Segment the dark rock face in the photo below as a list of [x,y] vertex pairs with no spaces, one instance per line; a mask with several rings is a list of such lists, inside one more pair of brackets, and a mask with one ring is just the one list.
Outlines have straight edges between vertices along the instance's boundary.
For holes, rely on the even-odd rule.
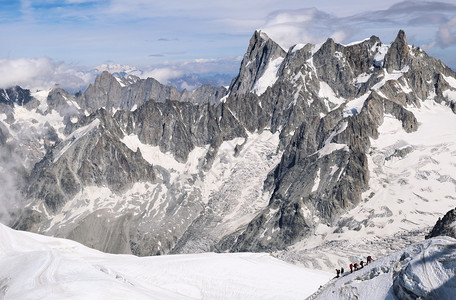
[[[226,89],[203,86],[191,93],[164,86],[153,79],[119,79],[106,72],[100,75],[84,94],[71,95],[62,90],[54,89],[48,97],[48,108],[79,116],[76,122],[66,118],[65,139],[49,145],[47,154],[31,171],[25,193],[31,202],[44,205],[50,217],[32,210],[26,211],[15,227],[73,238],[103,251],[144,255],[201,251],[271,251],[288,247],[310,236],[318,224],[334,224],[338,216],[358,205],[369,184],[368,156],[372,139],[378,138],[380,126],[387,115],[400,121],[405,132],[415,132],[420,124],[407,106],[419,106],[422,101],[431,98],[438,102],[453,106],[445,91],[454,89],[445,77],[456,77],[455,73],[417,48],[408,45],[402,30],[391,46],[383,45],[376,36],[356,44],[344,46],[329,39],[318,49],[312,44],[293,47],[287,52],[259,30],[252,36],[238,75],[232,82],[227,96]],[[103,207],[87,213],[67,227],[53,224],[52,215],[66,216],[63,210],[87,187],[106,187],[119,197],[138,182],[147,184],[147,191],[136,197],[141,200],[133,208]],[[279,136],[273,149],[261,149],[253,154],[257,157],[268,152],[263,161],[275,155],[278,159],[261,174],[262,190],[253,196],[244,195],[233,186],[220,184],[227,172],[235,182],[245,171],[238,165],[230,165],[230,161],[245,155],[250,138],[264,133]],[[134,137],[148,149],[155,147],[172,158],[172,165],[153,166],[145,159],[146,153],[128,148],[124,137]],[[240,211],[249,211],[236,226],[228,226],[225,217],[238,218],[236,204],[258,202],[256,198],[267,197],[265,203],[250,211],[244,207]],[[255,93],[255,86],[272,64],[278,63],[276,78],[262,93]],[[228,152],[226,143],[236,144]],[[196,148],[200,157],[191,157]],[[186,171],[172,170],[176,165]],[[255,180],[246,176],[241,181]],[[196,169],[187,173],[189,166]]]
[[366,92],[370,86],[365,84],[361,90],[358,85],[346,84],[354,82],[355,78],[363,73],[368,73],[374,65],[374,59],[376,52],[374,49],[381,43],[378,37],[372,36],[369,40],[355,45],[345,47],[335,43],[332,39],[328,39],[316,53],[313,57],[315,67],[319,78],[330,85],[336,93],[336,94],[347,98],[356,96],[357,94]]
[[77,116],[81,113],[81,109],[74,100],[76,98],[71,94],[60,88],[55,88],[50,91],[47,98],[48,112],[53,110],[58,111],[60,115],[69,117],[73,116]]
[[439,218],[435,225],[431,231],[426,237],[426,239],[432,238],[438,236],[449,236],[455,238],[456,238],[456,208],[447,212],[443,218]]
[[195,90],[190,92],[185,90],[182,92],[181,96],[178,100],[182,102],[188,102],[196,104],[204,104],[208,103],[217,105],[218,101],[225,96],[227,92],[226,88],[222,87],[216,87],[209,85],[202,85]]
[[24,89],[18,86],[14,87],[5,89],[0,89],[0,105],[1,103],[14,107],[14,105],[24,106],[25,105],[32,100],[32,98],[30,94],[30,90]]
[[391,45],[389,50],[385,57],[384,67],[388,72],[392,72],[394,70],[401,70],[410,63],[410,51],[406,39],[404,31],[400,30],[395,40]]
[[111,217],[109,211],[99,210],[91,214],[82,220],[69,234],[67,238],[74,240],[84,240],[84,242],[87,246],[98,249],[105,252],[118,253],[131,253],[129,239],[130,241],[130,228],[132,215],[128,214],[124,215],[119,218],[115,218]]
[[[209,104],[203,105],[197,105],[174,101],[168,101],[164,103],[160,103],[153,101],[148,101],[139,109],[133,112],[125,111],[120,111],[113,117],[121,124],[126,124],[121,128],[128,134],[136,134],[143,143],[155,146],[159,146],[162,152],[172,152],[174,156],[178,161],[185,162],[190,152],[197,146],[201,146],[209,144],[214,140],[230,140],[236,137],[247,135],[245,129],[233,115],[231,111],[227,109],[225,103],[215,107]],[[132,124],[137,124],[137,126],[132,126]]]

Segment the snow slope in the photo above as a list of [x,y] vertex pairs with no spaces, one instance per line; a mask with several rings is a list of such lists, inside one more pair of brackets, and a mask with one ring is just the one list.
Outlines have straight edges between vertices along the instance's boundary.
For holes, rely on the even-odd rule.
[[332,280],[308,299],[322,299],[326,300],[337,299],[367,299],[371,300],[380,299],[453,299],[456,294],[456,240],[449,237],[438,237],[415,244],[388,256],[378,259],[361,269],[352,273],[346,272],[344,276]]
[[73,241],[43,236],[27,232],[16,231],[0,224],[0,295],[7,299],[195,299],[303,299],[316,291],[318,287],[328,281],[333,274],[303,268],[288,264],[274,258],[268,254],[254,253],[220,254],[210,253],[203,254],[147,257],[137,257],[130,255],[118,255],[106,254],[86,247]]
[[281,64],[282,63],[284,59],[281,57],[279,57],[275,59],[270,61],[263,75],[256,81],[252,91],[258,95],[260,95],[264,93],[268,87],[270,87],[276,82],[278,78],[277,73]]

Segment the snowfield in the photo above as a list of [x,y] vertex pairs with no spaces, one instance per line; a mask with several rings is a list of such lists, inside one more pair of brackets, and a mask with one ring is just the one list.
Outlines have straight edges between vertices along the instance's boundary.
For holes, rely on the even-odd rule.
[[27,232],[16,231],[0,224],[0,296],[5,299],[193,299],[304,299],[317,290],[319,286],[327,282],[334,274],[304,268],[288,264],[273,257],[266,253],[204,254],[142,257],[107,254],[91,249],[73,241],[49,237]]

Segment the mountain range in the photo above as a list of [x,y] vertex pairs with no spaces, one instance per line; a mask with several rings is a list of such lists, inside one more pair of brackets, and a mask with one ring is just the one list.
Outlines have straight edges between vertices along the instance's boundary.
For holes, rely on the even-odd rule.
[[228,88],[204,85],[191,92],[163,85],[151,78],[143,79],[134,76],[120,77],[104,72],[82,93],[71,94],[59,88],[32,93],[19,87],[0,90],[0,142],[2,165],[0,171],[5,208],[0,215],[13,228],[71,239],[98,250],[143,256],[178,253],[262,251],[274,253],[279,258],[309,267],[330,270],[366,255],[383,256],[423,239],[437,219],[454,207],[456,137],[455,130],[456,74],[440,61],[427,55],[422,49],[408,44],[404,32],[400,31],[392,43],[384,44],[375,36],[347,46],[329,39],[321,45],[299,44],[285,50],[261,31],[255,31],[237,74]]

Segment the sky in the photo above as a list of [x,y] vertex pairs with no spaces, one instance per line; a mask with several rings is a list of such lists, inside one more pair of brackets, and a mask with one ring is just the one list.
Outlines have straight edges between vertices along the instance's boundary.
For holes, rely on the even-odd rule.
[[318,1],[298,0],[223,0],[219,1],[207,0],[180,1],[166,0],[103,0],[99,1],[83,0],[24,0],[18,1],[0,0],[0,37],[2,41],[0,52],[0,88],[18,84],[30,88],[44,88],[56,83],[68,88],[83,87],[92,81],[96,73],[104,68],[114,72],[128,66],[130,70],[135,68],[141,77],[151,76],[166,84],[169,80],[191,73],[201,74],[220,73],[235,76],[254,30],[261,29],[285,48],[297,43],[319,43],[330,37],[341,43],[349,43],[376,35],[385,43],[390,43],[395,37],[399,29],[405,30],[409,43],[418,46],[456,70],[456,3],[452,0],[430,1],[359,0],[345,1],[322,0]]

